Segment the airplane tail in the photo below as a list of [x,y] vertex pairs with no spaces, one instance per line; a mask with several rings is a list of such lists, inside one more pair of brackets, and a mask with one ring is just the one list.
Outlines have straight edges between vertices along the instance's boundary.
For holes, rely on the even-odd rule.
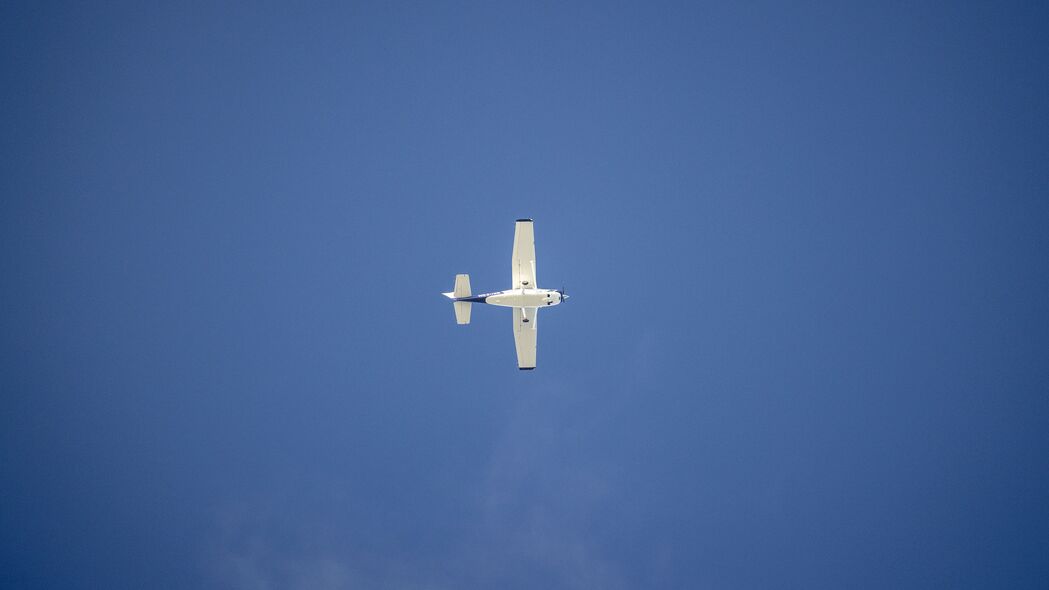
[[470,302],[453,302],[457,323],[461,325],[469,324],[470,322],[472,303]]
[[[456,274],[454,291],[450,293],[444,293],[444,295],[454,300],[455,299],[471,296],[471,289],[468,274]],[[453,305],[457,322],[459,325],[469,324],[470,320],[472,304],[470,302],[458,301],[454,301]]]

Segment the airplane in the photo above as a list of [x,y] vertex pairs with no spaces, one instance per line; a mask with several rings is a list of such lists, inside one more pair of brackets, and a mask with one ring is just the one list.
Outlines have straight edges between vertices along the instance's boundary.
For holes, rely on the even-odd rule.
[[569,298],[563,290],[540,289],[537,285],[533,219],[516,219],[512,257],[512,289],[472,296],[468,274],[456,274],[454,291],[442,294],[452,300],[458,325],[470,324],[472,303],[480,303],[513,308],[514,337],[519,370],[532,370],[536,368],[537,326],[538,312],[540,308],[558,305]]

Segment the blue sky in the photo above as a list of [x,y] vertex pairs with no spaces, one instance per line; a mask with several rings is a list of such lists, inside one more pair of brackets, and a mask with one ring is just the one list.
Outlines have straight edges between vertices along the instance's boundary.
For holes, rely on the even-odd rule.
[[[26,588],[812,588],[1045,587],[1048,576],[1049,266],[1049,59],[1046,10],[1036,3],[441,3],[108,5],[8,4],[0,14],[0,272],[0,586]],[[443,292],[464,272],[479,292],[508,288],[513,219],[535,218],[539,285],[567,289],[573,300],[541,315],[537,371],[517,372],[508,310],[477,307],[470,327],[457,326]]]

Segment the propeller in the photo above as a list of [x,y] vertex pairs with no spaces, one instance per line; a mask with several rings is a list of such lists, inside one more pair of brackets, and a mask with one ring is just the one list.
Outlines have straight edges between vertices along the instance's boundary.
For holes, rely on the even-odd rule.
[[558,291],[561,297],[562,302],[568,299],[569,297],[565,292],[564,286],[561,287],[563,288]]

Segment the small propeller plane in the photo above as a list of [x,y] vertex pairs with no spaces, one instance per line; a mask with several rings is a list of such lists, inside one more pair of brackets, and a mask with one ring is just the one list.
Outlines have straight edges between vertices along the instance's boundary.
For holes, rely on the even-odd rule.
[[472,303],[480,303],[513,308],[514,334],[519,370],[534,370],[536,365],[537,331],[538,309],[557,305],[568,299],[563,289],[559,290],[541,289],[537,287],[533,219],[517,219],[516,223],[512,257],[512,289],[472,296],[468,274],[456,274],[454,291],[442,294],[452,299],[457,323],[461,325],[470,323]]

